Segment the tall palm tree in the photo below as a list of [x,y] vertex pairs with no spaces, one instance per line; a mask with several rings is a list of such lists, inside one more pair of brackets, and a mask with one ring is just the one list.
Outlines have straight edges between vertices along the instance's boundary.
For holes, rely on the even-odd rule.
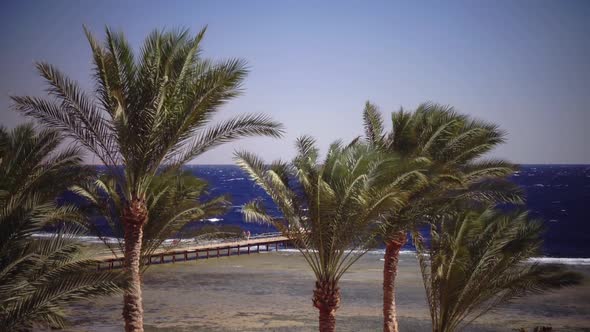
[[579,283],[581,276],[557,266],[528,263],[528,259],[539,254],[542,244],[542,222],[530,220],[526,211],[504,212],[487,207],[475,209],[465,208],[441,215],[431,227],[429,245],[424,245],[420,234],[416,233],[414,237],[431,315],[433,332],[450,332],[461,329],[492,309],[519,297]]
[[338,283],[342,275],[371,247],[374,231],[371,226],[384,213],[397,209],[403,205],[408,195],[406,189],[422,182],[423,178],[420,173],[392,158],[385,159],[377,152],[364,145],[356,144],[344,147],[338,142],[332,144],[325,159],[320,162],[315,142],[312,138],[305,136],[297,140],[297,156],[291,163],[275,162],[267,167],[260,158],[244,151],[235,155],[239,166],[248,173],[252,180],[270,196],[282,214],[280,218],[273,217],[258,199],[245,205],[242,211],[247,221],[258,221],[275,225],[299,250],[315,274],[316,280],[312,304],[319,309],[319,330],[324,331],[335,331],[335,312],[340,304],[340,292]]
[[177,169],[187,162],[216,146],[242,137],[263,135],[277,137],[282,134],[282,125],[263,115],[241,115],[207,127],[213,115],[227,102],[240,94],[242,83],[247,73],[245,62],[236,58],[216,63],[201,57],[200,43],[205,33],[205,28],[193,37],[187,31],[154,31],[146,39],[139,56],[135,56],[124,35],[107,28],[103,46],[85,29],[94,59],[95,98],[90,97],[55,67],[45,63],[37,63],[37,69],[48,84],[49,98],[25,97],[12,97],[16,110],[64,133],[86,148],[106,166],[110,174],[116,178],[124,199],[121,218],[124,226],[125,268],[131,286],[125,291],[123,313],[126,331],[143,331],[143,310],[141,294],[140,261],[144,226],[148,223],[147,193],[154,178],[159,172]]
[[45,130],[36,133],[31,124],[19,126],[10,131],[0,126],[0,331],[16,331],[27,330],[34,326],[55,327],[64,327],[66,323],[63,307],[75,301],[120,292],[121,279],[114,273],[96,271],[96,262],[85,257],[82,246],[73,239],[80,234],[80,229],[72,226],[61,226],[57,234],[40,238],[36,236],[47,227],[60,221],[76,219],[81,217],[74,207],[66,205],[57,206],[57,196],[69,186],[83,179],[87,173],[81,165],[80,150],[72,146],[57,154],[56,150],[62,141],[57,131]]
[[384,223],[382,229],[386,249],[384,265],[383,296],[384,331],[392,332],[398,330],[395,300],[395,280],[400,251],[407,241],[407,231],[418,222],[423,221],[432,215],[439,213],[441,208],[447,207],[449,202],[467,198],[490,202],[501,202],[522,203],[521,191],[505,178],[515,170],[514,165],[502,160],[485,160],[479,159],[486,153],[504,141],[504,133],[496,126],[455,112],[453,108],[436,104],[422,104],[413,112],[399,111],[391,114],[392,128],[390,132],[385,132],[383,119],[376,106],[367,101],[363,114],[366,141],[374,148],[382,152],[396,155],[408,161],[426,159],[430,162],[427,174],[428,185],[412,193],[406,206]]
[[[146,194],[146,201],[148,208],[148,220],[155,220],[159,221],[146,224],[144,229],[141,256],[145,258],[150,256],[156,249],[171,249],[179,243],[172,241],[163,246],[166,239],[183,237],[182,229],[192,221],[199,220],[224,213],[229,205],[228,196],[219,196],[203,201],[202,197],[207,194],[207,183],[186,171],[177,171],[158,175],[153,179]],[[95,222],[85,222],[84,226],[101,239],[116,258],[124,251],[124,243],[121,239],[124,235],[124,227],[120,218],[122,214],[124,199],[117,185],[116,178],[104,176],[81,185],[73,186],[70,190],[76,193],[87,201],[83,204],[89,216],[105,218],[107,227],[97,225]]]

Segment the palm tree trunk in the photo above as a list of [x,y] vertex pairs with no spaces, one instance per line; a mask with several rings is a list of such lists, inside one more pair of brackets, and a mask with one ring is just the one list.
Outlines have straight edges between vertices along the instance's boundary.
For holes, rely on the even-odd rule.
[[148,211],[144,200],[138,199],[133,199],[124,209],[122,218],[125,230],[125,250],[124,254],[125,270],[128,280],[128,284],[124,294],[124,300],[123,315],[125,322],[125,332],[143,332],[143,311],[141,287],[140,265],[143,231],[143,227],[147,221]]
[[339,308],[340,298],[340,292],[336,282],[326,281],[316,281],[316,287],[314,291],[313,302],[314,306],[319,309],[319,332],[334,332],[336,327],[335,314],[336,310]]
[[407,241],[406,232],[401,231],[394,234],[390,239],[386,241],[386,250],[384,259],[383,282],[383,304],[384,326],[383,330],[386,332],[398,332],[398,326],[395,299],[395,279],[397,274],[397,270],[400,250]]

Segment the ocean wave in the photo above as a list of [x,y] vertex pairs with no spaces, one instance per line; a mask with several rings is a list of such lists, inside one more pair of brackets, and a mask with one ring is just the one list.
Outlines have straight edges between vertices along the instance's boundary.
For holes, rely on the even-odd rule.
[[[79,235],[73,236],[70,234],[69,236],[78,241],[86,243],[101,244],[105,242],[112,244],[117,243],[124,240],[122,238],[110,237],[104,237],[102,240],[99,236]],[[170,244],[187,243],[194,242],[194,239],[167,239],[162,242],[163,245]],[[56,233],[44,232],[40,233],[32,234],[32,237],[37,238],[50,238],[56,236]]]
[[241,177],[236,177],[238,178],[233,178],[225,180],[222,181],[226,182],[237,181],[245,180],[245,178]]
[[[116,243],[120,240],[123,240],[113,237],[106,237],[105,236],[104,241],[100,238],[97,236],[83,236],[77,235],[75,236],[71,236],[75,239],[81,242],[92,243],[101,243],[105,242],[112,243]],[[56,236],[56,233],[44,232],[40,233],[37,233],[32,235],[32,237],[37,238],[50,238]]]
[[[368,251],[367,254],[374,255],[385,255],[385,249],[377,249],[375,250]],[[410,254],[415,255],[417,251],[413,250],[400,250],[400,255],[406,255]]]
[[[368,255],[378,255],[382,256],[386,253],[384,249],[379,249],[375,250],[371,250],[365,253]],[[292,248],[283,249],[279,249],[279,252],[290,253],[298,253],[300,252],[298,249]],[[401,255],[414,254],[415,254],[415,251],[411,250],[401,250],[400,253]],[[360,252],[362,251],[356,250],[354,251],[356,252]]]
[[571,258],[549,257],[534,257],[536,258],[531,258],[530,257],[529,262],[533,262],[543,264],[553,264],[574,265],[590,265],[590,258]]
[[[530,259],[527,261],[532,263],[547,264],[578,265],[585,266],[590,265],[590,258],[553,257],[535,257]],[[103,240],[96,236],[82,235],[83,236],[78,235],[73,238],[79,241],[89,243],[103,243]],[[168,239],[163,242],[164,245],[168,244],[189,243],[194,242],[194,239]],[[45,232],[33,234],[33,237],[38,238],[47,238],[55,236],[55,233]],[[367,252],[366,254],[369,255],[383,256],[385,253],[385,249],[375,249]],[[288,253],[299,253],[300,251],[294,248],[279,248],[279,252]],[[105,237],[105,241],[109,243],[117,243],[123,239],[112,237]],[[417,251],[413,250],[401,250],[399,255],[415,255]],[[219,218],[211,218],[206,220],[213,222],[224,220]],[[266,245],[260,245],[260,251],[266,250]],[[274,251],[274,245],[271,245],[270,249]]]
[[206,221],[214,223],[225,220],[222,218],[209,218],[207,219],[202,219],[199,221]]
[[[590,265],[590,258],[575,258],[553,257],[535,257],[530,259],[527,261],[532,263],[547,264],[551,264],[574,265]],[[384,256],[385,252],[385,249],[378,249],[369,251],[365,254],[370,255]],[[401,250],[399,255],[415,255],[417,251],[411,250]],[[279,249],[279,252],[297,253],[300,251],[297,249]],[[381,258],[379,259],[382,261],[385,259]]]

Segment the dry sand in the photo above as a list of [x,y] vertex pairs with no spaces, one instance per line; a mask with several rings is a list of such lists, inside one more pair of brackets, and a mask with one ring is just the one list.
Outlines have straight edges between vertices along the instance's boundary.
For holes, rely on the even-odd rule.
[[[145,331],[317,331],[317,311],[311,306],[311,296],[314,278],[302,257],[295,252],[281,252],[227,257],[150,267],[144,277]],[[530,328],[537,325],[550,325],[557,331],[590,331],[590,266],[571,266],[588,277],[583,285],[544,295],[529,297],[480,318],[467,331],[508,331],[522,327]],[[382,256],[377,254],[366,254],[341,280],[342,304],[337,313],[337,331],[380,331],[382,322],[381,303]],[[402,254],[398,278],[397,297],[400,331],[430,331],[430,323],[421,279],[415,257],[411,254]],[[71,308],[72,326],[68,331],[122,331],[121,308],[122,297],[112,297],[81,304]]]

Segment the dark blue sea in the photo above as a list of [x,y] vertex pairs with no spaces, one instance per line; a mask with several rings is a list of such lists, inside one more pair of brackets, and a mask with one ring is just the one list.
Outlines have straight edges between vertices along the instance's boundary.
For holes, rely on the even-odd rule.
[[[527,206],[533,217],[541,219],[546,226],[544,256],[564,258],[590,258],[590,165],[522,165],[521,170],[512,176],[512,181],[524,188],[527,198]],[[274,228],[270,226],[248,223],[244,223],[240,212],[241,206],[252,199],[258,197],[264,199],[267,206],[271,208],[274,206],[266,194],[252,182],[244,172],[236,166],[230,165],[190,165],[185,168],[196,176],[209,181],[209,195],[214,196],[225,194],[230,194],[232,202],[232,207],[226,214],[195,222],[188,227],[194,229],[207,225],[224,226],[228,225],[237,226],[254,234],[274,232]],[[412,245],[408,244],[406,250],[413,250]],[[275,210],[275,215],[279,216],[279,212]]]
[[[524,188],[527,198],[527,206],[534,217],[542,219],[546,226],[544,255],[553,257],[590,258],[590,165],[522,165],[521,170],[512,177],[513,181]],[[267,206],[273,206],[265,193],[252,182],[242,170],[235,166],[227,165],[198,165],[187,167],[193,174],[206,180],[210,183],[210,191],[212,195],[228,193],[232,196],[233,206],[227,214],[205,222],[220,225],[236,225],[248,230],[254,234],[274,231],[273,227],[253,224],[243,222],[240,210],[241,205],[256,197],[260,197],[266,200]],[[412,249],[409,244],[407,249]]]

